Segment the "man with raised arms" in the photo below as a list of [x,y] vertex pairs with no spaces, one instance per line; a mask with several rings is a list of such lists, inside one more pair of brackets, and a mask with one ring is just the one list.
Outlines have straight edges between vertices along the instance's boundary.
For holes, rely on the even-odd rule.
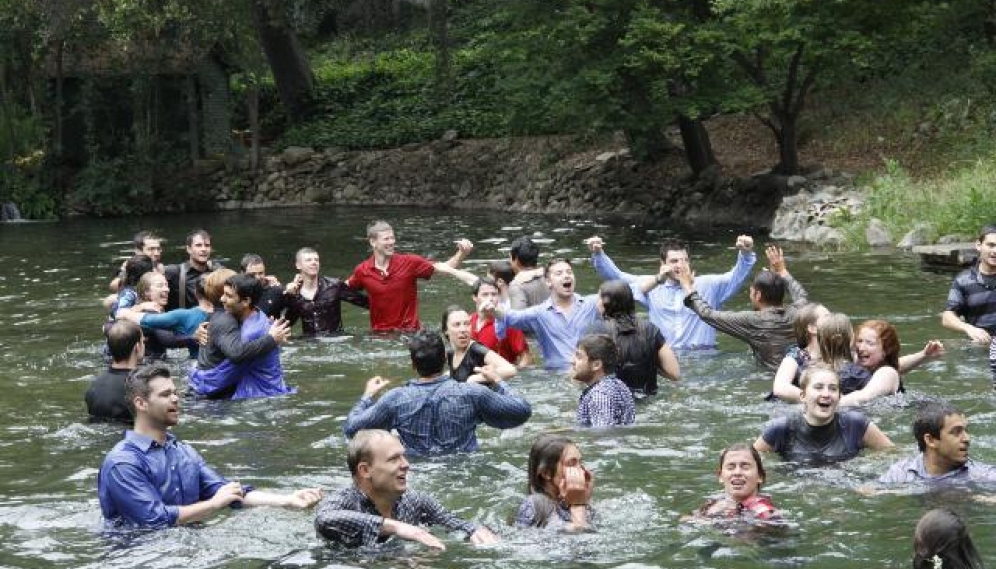
[[285,315],[292,326],[300,318],[303,334],[307,336],[340,334],[343,328],[341,306],[343,300],[361,308],[369,308],[369,301],[366,295],[352,288],[338,278],[320,275],[320,258],[317,251],[309,247],[305,247],[298,250],[295,256],[295,266],[299,272],[285,290],[284,297],[287,309]]
[[[690,271],[685,270],[679,271],[678,278],[686,294],[684,305],[693,311],[707,324],[748,344],[757,363],[772,371],[777,369],[787,349],[796,342],[794,323],[797,308],[806,302],[807,294],[804,288],[788,273],[781,248],[769,245],[765,251],[772,269],[758,272],[749,290],[753,311],[722,311],[714,309],[702,297],[697,289],[698,281]],[[786,288],[793,299],[793,303],[785,307],[784,300]],[[663,266],[662,273],[669,269]]]
[[315,527],[321,537],[345,547],[370,547],[383,543],[393,536],[410,541],[416,541],[432,548],[445,550],[444,544],[424,527],[440,525],[450,531],[462,532],[475,544],[489,544],[497,541],[498,537],[485,526],[465,521],[446,510],[441,504],[429,495],[408,489],[409,463],[405,456],[405,449],[399,440],[385,430],[361,430],[350,441],[347,453],[347,462],[354,484],[341,489],[321,502],[316,512]]
[[310,507],[321,499],[321,490],[311,488],[299,490],[288,495],[259,491],[250,486],[228,481],[211,469],[194,449],[177,439],[169,430],[179,423],[180,397],[166,367],[154,365],[137,368],[126,380],[126,399],[135,417],[134,429],[126,431],[125,436],[106,456],[97,478],[99,503],[106,525],[110,528],[136,528],[157,529],[189,524],[207,519],[226,507],[255,506],[278,506],[302,509]]
[[[592,263],[599,275],[606,280],[624,280],[631,284],[635,300],[648,308],[650,321],[659,328],[672,349],[691,349],[712,348],[716,347],[716,331],[683,303],[685,294],[676,275],[690,271],[688,247],[684,241],[670,238],[664,240],[660,249],[661,280],[655,288],[640,287],[648,281],[655,281],[655,276],[639,276],[621,271],[605,253],[603,240],[596,236],[586,240],[592,253]],[[753,250],[753,239],[746,235],[739,235],[735,244],[738,253],[735,265],[727,273],[696,276],[696,289],[703,300],[717,310],[740,289],[750,274],[757,258]]]
[[478,279],[475,275],[457,268],[463,260],[473,250],[473,244],[465,238],[457,241],[457,252],[446,262],[432,262],[418,255],[395,252],[396,239],[393,229],[386,221],[378,220],[367,226],[367,236],[372,252],[372,256],[358,265],[345,283],[353,289],[366,291],[369,298],[371,328],[375,331],[408,331],[421,329],[418,311],[417,280],[431,278],[436,271],[453,276],[470,286]]
[[996,482],[996,467],[974,461],[969,458],[970,437],[967,428],[967,420],[962,412],[947,402],[930,402],[918,411],[913,424],[913,434],[920,452],[894,464],[877,481],[882,484],[965,482]]
[[509,309],[507,304],[500,305],[495,312],[496,331],[498,338],[504,338],[507,327],[513,327],[534,334],[538,342],[547,369],[566,370],[571,367],[576,346],[586,328],[600,318],[598,310],[598,294],[582,296],[574,292],[575,280],[571,262],[563,257],[548,261],[545,271],[546,281],[550,294],[548,299],[541,304],[522,310]]

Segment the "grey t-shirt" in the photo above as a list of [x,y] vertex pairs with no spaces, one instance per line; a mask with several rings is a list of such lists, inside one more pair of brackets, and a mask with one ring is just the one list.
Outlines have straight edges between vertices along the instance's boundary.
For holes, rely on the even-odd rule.
[[800,413],[772,420],[766,425],[762,434],[762,439],[787,461],[809,464],[831,463],[847,460],[856,456],[863,447],[863,438],[871,422],[867,417],[856,411],[843,411],[837,413],[832,421],[826,425],[816,426],[809,425]]

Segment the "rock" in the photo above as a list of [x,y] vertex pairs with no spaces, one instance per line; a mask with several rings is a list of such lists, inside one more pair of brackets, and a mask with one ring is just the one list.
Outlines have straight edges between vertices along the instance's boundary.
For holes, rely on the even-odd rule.
[[305,190],[301,200],[307,203],[327,203],[333,201],[333,191],[331,187],[320,185],[309,185]]
[[922,223],[914,225],[916,226],[906,234],[895,247],[902,249],[911,249],[916,246],[925,245],[930,244],[930,235],[932,228],[929,224]]
[[287,166],[291,167],[310,159],[315,154],[315,150],[310,147],[304,147],[292,146],[285,149],[281,154],[283,161]]
[[968,242],[973,242],[973,237],[961,234],[949,234],[941,237],[937,240],[937,244],[950,244]]
[[444,132],[440,139],[445,142],[454,142],[458,139],[458,134],[456,130],[451,129]]
[[800,189],[806,185],[808,180],[803,176],[796,175],[788,177],[786,183],[788,190],[796,190]]
[[865,232],[866,239],[870,247],[884,247],[889,246],[893,243],[893,238],[881,220],[872,217]]

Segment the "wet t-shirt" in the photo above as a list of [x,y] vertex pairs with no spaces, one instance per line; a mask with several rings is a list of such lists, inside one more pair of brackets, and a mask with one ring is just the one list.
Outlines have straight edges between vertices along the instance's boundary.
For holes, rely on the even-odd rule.
[[847,460],[856,456],[863,447],[863,439],[871,421],[858,411],[843,411],[837,413],[832,421],[826,425],[814,426],[808,424],[801,413],[775,419],[767,424],[762,434],[762,439],[786,461],[810,464],[815,463],[831,463]]
[[471,342],[459,366],[453,368],[453,362],[454,354],[451,350],[447,352],[447,359],[450,370],[450,374],[453,379],[460,382],[465,382],[470,376],[474,374],[474,368],[485,366],[485,359],[490,350],[485,346],[477,342]]

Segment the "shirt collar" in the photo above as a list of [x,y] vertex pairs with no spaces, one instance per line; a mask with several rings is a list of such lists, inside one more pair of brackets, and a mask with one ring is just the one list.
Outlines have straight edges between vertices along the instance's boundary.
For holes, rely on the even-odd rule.
[[[546,310],[557,310],[558,308],[554,301],[552,294],[543,304]],[[575,306],[585,303],[584,297],[577,293],[573,293],[573,300]]]
[[[160,446],[153,438],[138,433],[132,430],[127,430],[124,439],[133,445],[144,453],[146,453],[155,446]],[[176,438],[171,432],[167,432],[166,437],[165,444],[161,446],[166,447],[175,444]]]
[[964,463],[942,474],[936,476],[932,475],[926,470],[924,454],[921,451],[907,469],[910,472],[912,472],[924,478],[935,479],[941,479],[956,476],[961,473],[968,471],[972,463],[970,458]]

